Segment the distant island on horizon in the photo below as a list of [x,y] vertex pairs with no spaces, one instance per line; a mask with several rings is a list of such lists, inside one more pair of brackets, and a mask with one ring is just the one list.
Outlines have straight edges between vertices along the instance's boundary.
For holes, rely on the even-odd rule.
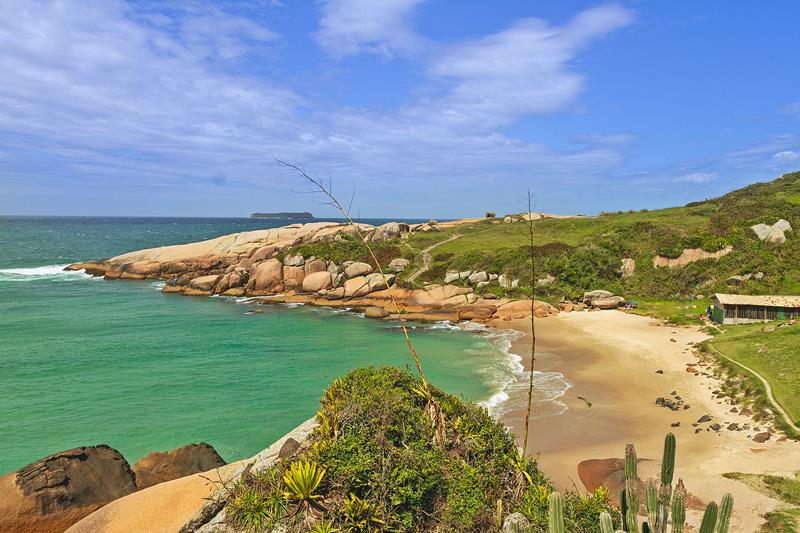
[[264,213],[257,213],[259,212],[250,214],[250,218],[259,218],[283,220],[316,220],[312,214],[308,212],[286,212]]

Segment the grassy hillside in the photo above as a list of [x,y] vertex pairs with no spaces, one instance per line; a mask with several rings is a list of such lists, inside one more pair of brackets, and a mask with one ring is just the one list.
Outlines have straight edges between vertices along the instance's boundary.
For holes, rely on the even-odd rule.
[[[725,281],[731,275],[762,271],[766,274],[762,280],[748,282],[741,290],[749,293],[800,292],[800,240],[791,232],[787,232],[787,242],[779,247],[762,243],[749,227],[760,222],[771,224],[784,217],[800,230],[800,173],[794,173],[767,184],[754,185],[719,198],[682,207],[651,211],[605,214],[595,218],[577,219],[546,219],[535,223],[539,272],[552,274],[558,280],[545,290],[551,297],[576,296],[588,289],[605,288],[632,296],[681,297],[729,290]],[[434,269],[451,268],[504,270],[524,280],[526,271],[525,223],[494,225],[487,221],[477,225],[462,237],[436,248]],[[733,246],[734,251],[718,260],[704,260],[674,269],[653,267],[653,258],[657,253],[676,258],[683,248],[700,247],[712,253],[727,245]],[[636,262],[636,275],[623,279],[619,271],[622,257],[632,257]],[[462,228],[455,228],[449,232],[462,232]]]
[[[681,298],[717,292],[768,293],[800,293],[800,176],[800,172],[785,175],[771,182],[755,184],[714,199],[691,203],[685,206],[649,211],[606,213],[596,217],[539,220],[534,223],[539,277],[549,274],[556,278],[555,282],[538,290],[545,299],[558,300],[564,296],[576,298],[586,290],[604,288],[631,297]],[[528,227],[523,220],[505,225],[499,217],[428,233],[416,233],[408,239],[382,243],[379,250],[381,262],[403,256],[413,262],[399,279],[411,286],[442,281],[447,270],[485,270],[521,279],[517,294],[522,295],[528,285]],[[331,259],[370,259],[363,245],[354,240],[301,247],[301,252]],[[653,267],[653,256],[677,257],[684,248],[701,248],[712,253],[728,245],[733,246],[733,252],[719,259],[702,260],[679,268]],[[780,217],[789,220],[795,231],[786,233],[788,241],[780,246],[763,243],[749,227],[758,223],[774,224]],[[726,280],[730,275],[763,272],[765,277],[735,288],[728,287]],[[623,279],[620,270],[622,258],[633,258],[636,263],[636,275]],[[423,252],[429,249],[430,267],[411,283],[406,280],[423,264]],[[486,289],[499,294],[516,295],[493,284]]]

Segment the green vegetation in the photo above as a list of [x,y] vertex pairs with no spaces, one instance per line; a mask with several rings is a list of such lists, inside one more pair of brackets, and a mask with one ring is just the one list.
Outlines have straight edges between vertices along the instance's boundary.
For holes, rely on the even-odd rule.
[[[743,364],[759,373],[770,383],[774,397],[796,424],[800,426],[800,390],[797,385],[800,381],[800,325],[779,327],[772,331],[764,331],[764,326],[759,324],[724,327],[720,334],[707,342],[708,347]],[[762,383],[745,370],[721,357],[716,358],[729,372],[732,389],[741,390],[741,394],[757,393],[756,407],[761,408],[770,407]]]
[[[633,299],[687,299],[697,294],[734,291],[752,294],[800,293],[800,192],[800,176],[800,172],[786,175],[772,182],[755,184],[714,199],[691,203],[685,206],[649,211],[606,213],[596,216],[535,220],[537,271],[557,278],[554,283],[536,289],[543,299],[557,301],[564,297],[578,298],[587,290],[603,288]],[[500,218],[489,218],[427,233],[418,232],[406,238],[376,244],[380,261],[403,257],[412,262],[399,279],[401,284],[413,286],[433,282],[441,283],[447,270],[484,270],[520,279],[522,285],[512,292],[493,285],[486,288],[499,295],[520,296],[529,291],[528,266],[530,246],[527,242],[527,225],[514,215],[515,223],[502,223]],[[364,245],[352,237],[339,242],[303,245],[296,252],[334,260],[360,260],[371,262]],[[705,259],[677,268],[653,267],[653,259],[658,254],[673,258],[679,256],[684,248],[698,248],[713,252],[730,245],[734,251],[718,259]],[[779,246],[761,242],[749,227],[758,223],[774,224],[780,218],[788,220],[796,230],[786,233],[787,241]],[[430,268],[411,285],[405,281],[411,272],[422,266],[422,251],[438,243],[442,244],[432,250]],[[764,272],[763,279],[752,279],[743,286],[733,289],[725,282],[731,275]],[[620,261],[624,258],[635,259],[635,275],[622,278]]]
[[[533,461],[520,458],[512,435],[481,408],[431,387],[427,390],[440,406],[444,421],[444,439],[437,438],[421,380],[410,374],[394,368],[363,368],[335,381],[322,397],[317,429],[299,451],[269,468],[246,474],[230,491],[227,498],[227,517],[233,524],[248,531],[268,531],[277,525],[287,525],[292,531],[343,532],[390,531],[494,531],[511,512],[520,512],[530,521],[532,533],[548,531],[548,501],[553,488]],[[607,492],[602,489],[587,497],[568,492],[563,497],[563,515],[569,531],[600,532],[599,513],[608,512],[618,523],[620,514],[609,503]]]
[[800,524],[800,472],[795,473],[795,478],[790,478],[766,474],[747,474],[736,472],[723,474],[728,478],[737,480],[770,497],[796,507],[778,509],[765,515],[766,522],[759,531],[774,533],[796,533]]
[[698,325],[700,315],[704,313],[706,308],[711,303],[710,299],[690,300],[658,299],[654,298],[637,298],[638,307],[627,312],[631,313],[663,319],[669,324],[680,325]]

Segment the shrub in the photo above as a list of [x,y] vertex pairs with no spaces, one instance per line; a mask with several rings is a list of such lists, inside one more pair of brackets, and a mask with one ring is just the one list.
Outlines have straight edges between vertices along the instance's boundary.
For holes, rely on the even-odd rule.
[[[361,368],[334,382],[322,397],[317,428],[296,457],[280,462],[264,471],[247,476],[237,484],[237,492],[247,495],[247,506],[229,497],[228,515],[233,523],[239,526],[252,522],[252,532],[291,522],[313,524],[314,531],[397,531],[406,532],[439,531],[490,531],[496,529],[498,503],[505,514],[518,511],[536,518],[538,511],[530,502],[534,489],[552,492],[552,488],[533,460],[520,460],[514,437],[483,408],[431,387],[431,393],[441,408],[445,421],[445,436],[443,444],[434,444],[434,432],[426,412],[426,398],[412,391],[422,384],[414,375],[394,368]],[[598,510],[613,510],[606,500],[598,496],[585,498],[571,493],[564,496],[565,512],[581,531],[599,532]],[[289,501],[286,478],[293,472],[314,471],[309,465],[316,465],[322,476],[303,475],[303,497],[309,497],[316,504],[286,512]],[[270,509],[259,513],[265,517],[247,522],[247,517],[256,514],[249,510],[267,508],[270,501],[281,501],[283,506],[274,512]],[[261,476],[272,481],[262,486],[255,483]]]

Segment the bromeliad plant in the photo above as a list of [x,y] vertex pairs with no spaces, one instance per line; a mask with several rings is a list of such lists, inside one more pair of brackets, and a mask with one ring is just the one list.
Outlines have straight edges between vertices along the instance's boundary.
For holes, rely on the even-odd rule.
[[288,499],[298,503],[298,507],[295,513],[302,509],[307,510],[313,506],[322,507],[318,502],[323,497],[316,493],[317,488],[325,475],[326,469],[314,461],[304,460],[300,460],[293,463],[283,475],[283,482],[286,488],[285,495]]
[[[671,533],[682,533],[685,523],[685,511],[686,491],[680,479],[674,492],[672,486],[675,461],[675,436],[670,432],[665,439],[661,471],[660,487],[656,489],[656,484],[652,479],[647,482],[645,492],[645,502],[648,518],[642,525],[641,533],[666,533],[671,516]],[[639,495],[637,489],[637,458],[634,446],[630,444],[626,446],[625,463],[625,486],[621,495],[622,526],[617,532],[639,533],[638,519],[639,503]],[[724,494],[719,507],[715,502],[711,502],[706,509],[701,524],[700,533],[728,533],[734,498],[729,494]],[[549,498],[549,533],[564,533],[564,520],[561,502],[561,496],[557,493],[552,493]],[[599,516],[601,533],[614,533],[614,525],[610,514],[603,512]]]

